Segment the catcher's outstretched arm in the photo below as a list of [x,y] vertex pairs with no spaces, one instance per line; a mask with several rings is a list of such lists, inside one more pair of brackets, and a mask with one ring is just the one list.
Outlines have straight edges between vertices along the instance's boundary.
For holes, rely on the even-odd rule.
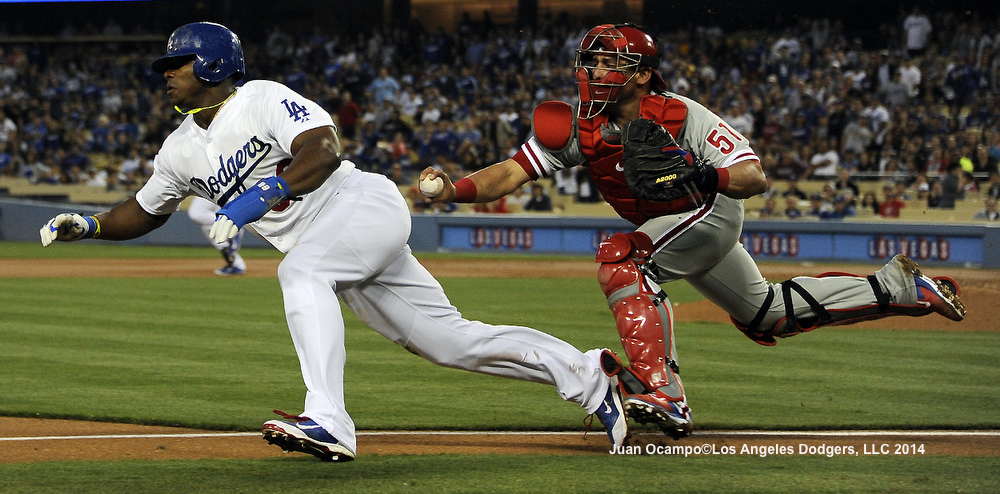
[[747,160],[735,164],[727,168],[729,172],[729,184],[723,194],[734,199],[746,199],[766,191],[767,187],[766,178],[761,165],[757,160]]
[[[507,160],[491,165],[468,176],[460,181],[459,190],[456,190],[456,186],[443,171],[430,168],[424,170],[420,175],[420,181],[428,175],[442,177],[444,181],[444,188],[438,196],[427,199],[431,202],[451,202],[482,203],[494,201],[512,192],[532,179],[514,159]],[[469,188],[470,184],[474,187]]]

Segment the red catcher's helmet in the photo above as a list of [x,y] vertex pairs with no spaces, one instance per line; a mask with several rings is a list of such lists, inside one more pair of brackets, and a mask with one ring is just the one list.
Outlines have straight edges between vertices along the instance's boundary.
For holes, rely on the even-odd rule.
[[[658,47],[655,39],[637,26],[629,24],[603,24],[593,28],[584,36],[577,51],[575,67],[580,99],[579,118],[592,118],[601,112],[609,103],[616,103],[620,89],[636,74],[639,67],[650,67],[653,72],[651,83],[654,90],[666,90],[666,85],[658,71],[660,61]],[[597,67],[597,55],[613,56],[613,60],[606,66]],[[606,70],[605,74],[599,80],[593,76],[593,71],[598,68]]]

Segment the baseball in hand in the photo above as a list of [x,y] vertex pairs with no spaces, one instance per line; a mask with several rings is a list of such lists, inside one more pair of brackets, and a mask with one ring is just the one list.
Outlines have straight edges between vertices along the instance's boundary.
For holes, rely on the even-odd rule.
[[426,196],[430,198],[436,197],[443,191],[444,185],[443,179],[439,177],[434,177],[429,175],[419,182],[419,190]]

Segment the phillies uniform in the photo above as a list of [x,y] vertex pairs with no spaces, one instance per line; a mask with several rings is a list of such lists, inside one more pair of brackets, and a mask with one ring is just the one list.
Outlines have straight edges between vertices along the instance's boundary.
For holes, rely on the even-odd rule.
[[[651,262],[641,270],[640,288],[609,282],[610,273],[601,279],[621,333],[623,345],[645,385],[659,390],[676,404],[675,421],[680,429],[689,426],[689,414],[677,364],[671,305],[657,285],[683,278],[707,298],[728,312],[737,326],[756,342],[773,346],[775,336],[785,337],[828,324],[840,324],[892,314],[923,315],[932,312],[928,304],[919,301],[914,279],[920,276],[913,263],[892,261],[872,276],[839,275],[797,278],[778,284],[768,283],[739,241],[744,217],[743,201],[713,191],[700,206],[686,197],[668,202],[649,202],[636,197],[627,186],[622,165],[622,146],[617,143],[619,129],[604,113],[588,118],[569,117],[578,113],[560,101],[540,104],[534,115],[535,133],[513,158],[532,179],[548,177],[565,168],[584,165],[606,201],[652,242],[634,249]],[[641,98],[640,116],[656,121],[674,135],[678,146],[714,167],[725,168],[747,160],[758,160],[747,138],[727,125],[722,119],[692,99],[663,90]],[[661,311],[664,328],[650,328],[648,323],[656,318],[643,315],[642,310]],[[607,242],[600,247],[597,261],[612,267],[622,256],[606,257]],[[667,430],[674,436],[690,432]],[[648,294],[651,303],[636,294]],[[608,287],[628,292],[620,295]],[[626,394],[626,408],[632,398]],[[636,296],[635,304],[626,300]],[[961,318],[957,312],[948,317]]]
[[[274,207],[259,220],[247,225],[286,255],[278,270],[288,324],[307,390],[302,416],[313,419],[353,453],[357,450],[354,424],[345,407],[343,381],[345,359],[344,324],[338,297],[364,322],[388,339],[437,364],[487,374],[554,385],[562,398],[580,404],[590,413],[597,411],[613,382],[599,367],[599,349],[585,353],[558,339],[530,328],[487,324],[466,320],[451,304],[437,281],[417,262],[406,243],[410,232],[410,212],[396,185],[384,176],[361,171],[345,160],[326,182],[313,192]],[[207,129],[200,128],[190,116],[166,139],[154,163],[154,174],[135,197],[142,208],[154,216],[174,213],[185,196],[198,195],[223,206],[259,180],[279,174],[291,158],[291,143],[299,133],[321,126],[334,126],[330,115],[318,105],[276,82],[252,81],[244,84],[220,110]]]

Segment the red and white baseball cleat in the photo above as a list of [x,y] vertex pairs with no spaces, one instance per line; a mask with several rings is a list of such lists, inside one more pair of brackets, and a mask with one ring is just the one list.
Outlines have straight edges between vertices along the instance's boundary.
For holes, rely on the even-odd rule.
[[958,321],[963,320],[966,314],[966,310],[958,295],[958,285],[953,279],[946,277],[930,278],[923,274],[916,263],[902,255],[897,255],[894,259],[903,271],[911,274],[915,280],[918,303],[924,304],[931,310],[951,320]]
[[618,357],[609,350],[605,350],[601,357],[602,368],[607,375],[618,378],[619,387],[626,416],[638,423],[653,423],[671,438],[678,439],[690,435],[693,431],[690,408],[683,397],[681,400],[671,399],[660,390],[649,390],[633,370],[623,365]]

